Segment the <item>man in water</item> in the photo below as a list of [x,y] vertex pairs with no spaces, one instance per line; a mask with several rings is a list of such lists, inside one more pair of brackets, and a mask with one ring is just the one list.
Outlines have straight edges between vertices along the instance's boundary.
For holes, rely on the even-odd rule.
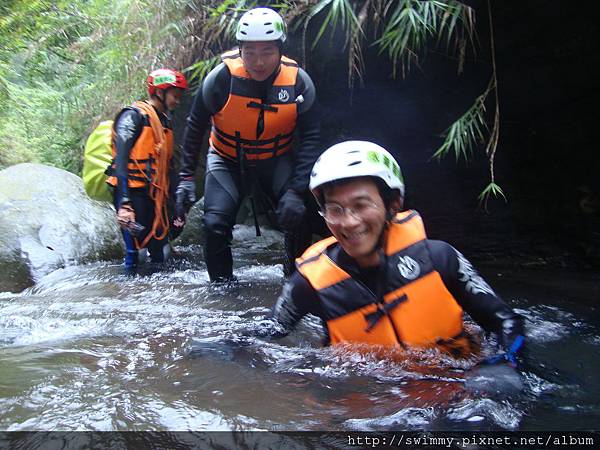
[[420,215],[414,210],[403,211],[404,183],[400,167],[391,154],[377,144],[363,141],[346,141],[333,146],[323,153],[314,166],[310,179],[310,189],[333,236],[311,246],[297,261],[297,270],[286,283],[273,311],[279,335],[286,335],[307,314],[313,314],[322,320],[328,344],[348,343],[371,344],[399,348],[420,348],[437,347],[457,357],[468,355],[476,351],[475,340],[464,330],[462,317],[464,310],[485,330],[496,334],[505,352],[498,359],[515,365],[515,356],[524,342],[522,318],[503,302],[463,255],[446,242],[428,239]]
[[[312,235],[305,223],[310,197],[308,182],[310,170],[319,153],[320,119],[317,106],[315,87],[310,77],[297,63],[281,54],[286,37],[284,21],[278,13],[268,8],[253,8],[240,18],[236,34],[240,48],[222,54],[222,62],[207,75],[195,98],[184,135],[179,184],[177,190],[177,204],[189,207],[195,200],[194,173],[198,165],[199,154],[204,134],[211,125],[205,177],[203,226],[204,230],[204,255],[211,282],[229,282],[235,280],[232,269],[231,238],[238,211],[245,196],[255,199],[257,188],[265,192],[276,209],[277,220],[285,235],[285,245],[288,264],[283,266],[287,275],[294,269],[293,261],[310,244]],[[292,148],[292,138],[297,131],[298,145]]]

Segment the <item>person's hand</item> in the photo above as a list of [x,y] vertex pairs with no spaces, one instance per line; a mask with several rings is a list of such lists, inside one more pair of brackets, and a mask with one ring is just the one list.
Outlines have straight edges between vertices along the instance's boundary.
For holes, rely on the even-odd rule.
[[126,230],[131,222],[135,222],[135,213],[131,205],[127,204],[122,204],[117,213],[117,221],[120,227]]
[[298,228],[301,224],[306,212],[306,208],[302,196],[292,189],[286,191],[279,201],[276,213],[279,224],[283,229],[290,230]]
[[178,185],[176,190],[176,194],[177,202],[179,202],[189,209],[196,201],[196,185],[194,179],[190,177],[186,177],[181,179]]
[[508,397],[517,395],[524,390],[524,384],[521,376],[515,368],[505,362],[500,362],[493,364],[477,365],[465,374],[465,388],[469,391],[480,394],[483,393]]
[[515,369],[517,366],[517,354],[522,350],[525,340],[525,338],[521,335],[517,335],[516,337],[506,352],[484,359],[479,365],[493,365],[501,363],[506,363]]
[[186,222],[186,218],[187,210],[185,206],[185,200],[184,195],[179,195],[177,192],[175,207],[175,214],[172,225],[176,228],[183,228]]
[[196,201],[196,183],[192,177],[185,177],[180,180],[176,190],[176,197],[178,201],[179,201],[187,207],[191,207]]
[[176,227],[183,227],[185,224],[185,218],[187,213],[196,200],[196,194],[195,192],[196,188],[195,181],[191,178],[182,178],[179,183],[176,190],[175,219],[172,224]]
[[478,364],[466,374],[465,383],[466,389],[475,392],[509,396],[518,394],[523,391],[524,387],[522,379],[517,369],[517,353],[523,347],[524,341],[524,337],[520,335],[515,338],[509,349],[505,352],[485,359]]

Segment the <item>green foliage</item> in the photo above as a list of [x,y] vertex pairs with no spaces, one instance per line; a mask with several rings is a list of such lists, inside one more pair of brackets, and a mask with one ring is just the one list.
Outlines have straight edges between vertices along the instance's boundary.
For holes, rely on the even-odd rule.
[[208,74],[220,61],[219,56],[215,56],[202,60],[201,60],[193,64],[185,70],[188,74],[188,78],[192,81],[200,81],[204,79]]
[[360,26],[352,4],[349,0],[323,0],[316,4],[312,9],[307,18],[309,21],[328,6],[329,10],[313,42],[313,49],[327,30],[331,34],[335,33],[336,28],[339,24],[343,30],[347,30],[346,39],[346,46],[349,42],[352,35],[359,32]]
[[486,188],[479,194],[478,198],[481,204],[483,204],[486,208],[488,202],[491,197],[497,197],[495,198],[502,197],[506,203],[507,199],[502,189],[494,182],[490,182]]
[[[10,150],[2,153],[2,165],[8,165],[28,161],[44,163],[76,171],[78,162],[78,155],[74,154],[72,144],[74,139],[73,134],[68,125],[68,118],[65,114],[65,103],[63,93],[49,85],[38,81],[33,87],[21,87],[9,86],[9,95],[14,108],[10,114],[5,114],[0,132],[0,149]],[[56,109],[53,114],[48,114],[45,105],[53,105]],[[36,149],[44,150],[36,153]],[[63,120],[56,120],[59,116]]]
[[464,44],[465,36],[472,36],[474,31],[474,20],[471,14],[472,10],[457,2],[403,0],[396,3],[394,9],[389,12],[380,37],[377,41],[382,52],[386,52],[396,66],[401,63],[403,75],[413,62],[418,64],[418,57],[428,46],[431,41],[435,40],[439,43],[445,39],[447,48],[458,48]]
[[487,130],[487,125],[485,117],[485,101],[489,91],[487,91],[478,97],[470,108],[444,132],[445,140],[439,149],[434,153],[433,158],[440,159],[450,153],[454,153],[457,162],[461,157],[469,161],[473,147],[484,142],[485,140],[484,130]]
[[[237,21],[245,11],[260,4],[278,9],[292,29],[303,28],[305,41],[308,25],[314,20],[322,20],[312,42],[312,49],[327,36],[333,36],[338,30],[344,33],[348,59],[348,80],[350,88],[364,73],[362,50],[367,45],[374,45],[394,63],[394,76],[399,67],[403,76],[432,45],[444,45],[447,52],[459,55],[459,72],[464,64],[465,48],[474,41],[474,15],[472,9],[455,0],[270,0],[119,0],[3,0],[0,10],[0,167],[23,161],[40,161],[80,173],[83,148],[88,134],[101,120],[112,118],[121,106],[145,95],[144,79],[150,70],[160,67],[184,68],[191,82],[200,82],[218,62],[219,53],[235,44],[234,38]],[[483,143],[490,162],[490,184],[481,195],[504,195],[495,182],[493,164],[499,133],[499,112],[495,70],[488,88],[460,118],[446,130],[444,143],[434,154],[435,159],[454,152],[455,157],[468,159],[475,148]],[[487,126],[485,105],[491,101],[493,91],[495,98],[495,113],[492,126]]]
[[0,167],[24,161],[38,161],[80,173],[83,147],[88,134],[100,120],[113,117],[120,107],[146,95],[144,81],[149,71],[163,66],[179,68],[185,67],[189,62],[185,56],[180,56],[182,43],[189,37],[192,25],[186,15],[196,6],[192,0],[124,0],[117,2],[106,0],[47,1],[39,0],[4,0],[0,13]]

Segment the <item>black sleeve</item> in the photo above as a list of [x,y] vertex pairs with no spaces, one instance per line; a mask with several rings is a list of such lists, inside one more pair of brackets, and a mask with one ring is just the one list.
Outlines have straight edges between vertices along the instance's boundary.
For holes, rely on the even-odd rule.
[[304,192],[308,190],[308,186],[310,173],[314,164],[321,152],[320,143],[320,130],[321,114],[316,95],[316,90],[313,82],[309,76],[303,69],[299,69],[296,87],[296,91],[300,97],[297,97],[298,107],[297,129],[299,142],[294,154],[295,158],[295,167],[289,187],[298,192]]
[[200,151],[204,136],[209,126],[211,116],[222,109],[229,95],[230,73],[226,65],[221,63],[209,73],[196,93],[190,113],[187,119],[187,124],[184,132],[181,157],[180,177],[189,177],[193,176],[198,165]]
[[127,189],[128,164],[130,152],[142,132],[144,121],[140,112],[132,108],[126,108],[120,112],[115,121],[114,127],[115,131],[115,147],[116,151],[115,162],[115,175],[118,181],[116,195],[118,200],[117,204],[120,206],[123,202],[129,201],[128,188]]
[[309,313],[320,316],[318,309],[319,301],[314,290],[307,280],[296,270],[286,282],[278,299],[272,310],[272,320],[278,324],[278,336],[284,336],[290,333],[302,318]]
[[518,335],[524,336],[522,317],[512,310],[495,292],[490,286],[478,273],[471,264],[461,253],[445,242],[429,240],[427,241],[432,258],[434,267],[440,274],[447,288],[464,310],[487,332],[493,332],[497,334],[501,344],[505,349],[509,347]]

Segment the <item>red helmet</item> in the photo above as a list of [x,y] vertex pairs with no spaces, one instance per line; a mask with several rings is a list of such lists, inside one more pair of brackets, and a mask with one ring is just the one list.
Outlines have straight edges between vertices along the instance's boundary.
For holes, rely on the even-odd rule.
[[170,69],[163,69],[165,68],[152,71],[148,76],[147,81],[148,91],[150,96],[154,95],[157,89],[165,89],[170,87],[174,87],[182,89],[186,89],[188,86],[185,76],[180,72]]

